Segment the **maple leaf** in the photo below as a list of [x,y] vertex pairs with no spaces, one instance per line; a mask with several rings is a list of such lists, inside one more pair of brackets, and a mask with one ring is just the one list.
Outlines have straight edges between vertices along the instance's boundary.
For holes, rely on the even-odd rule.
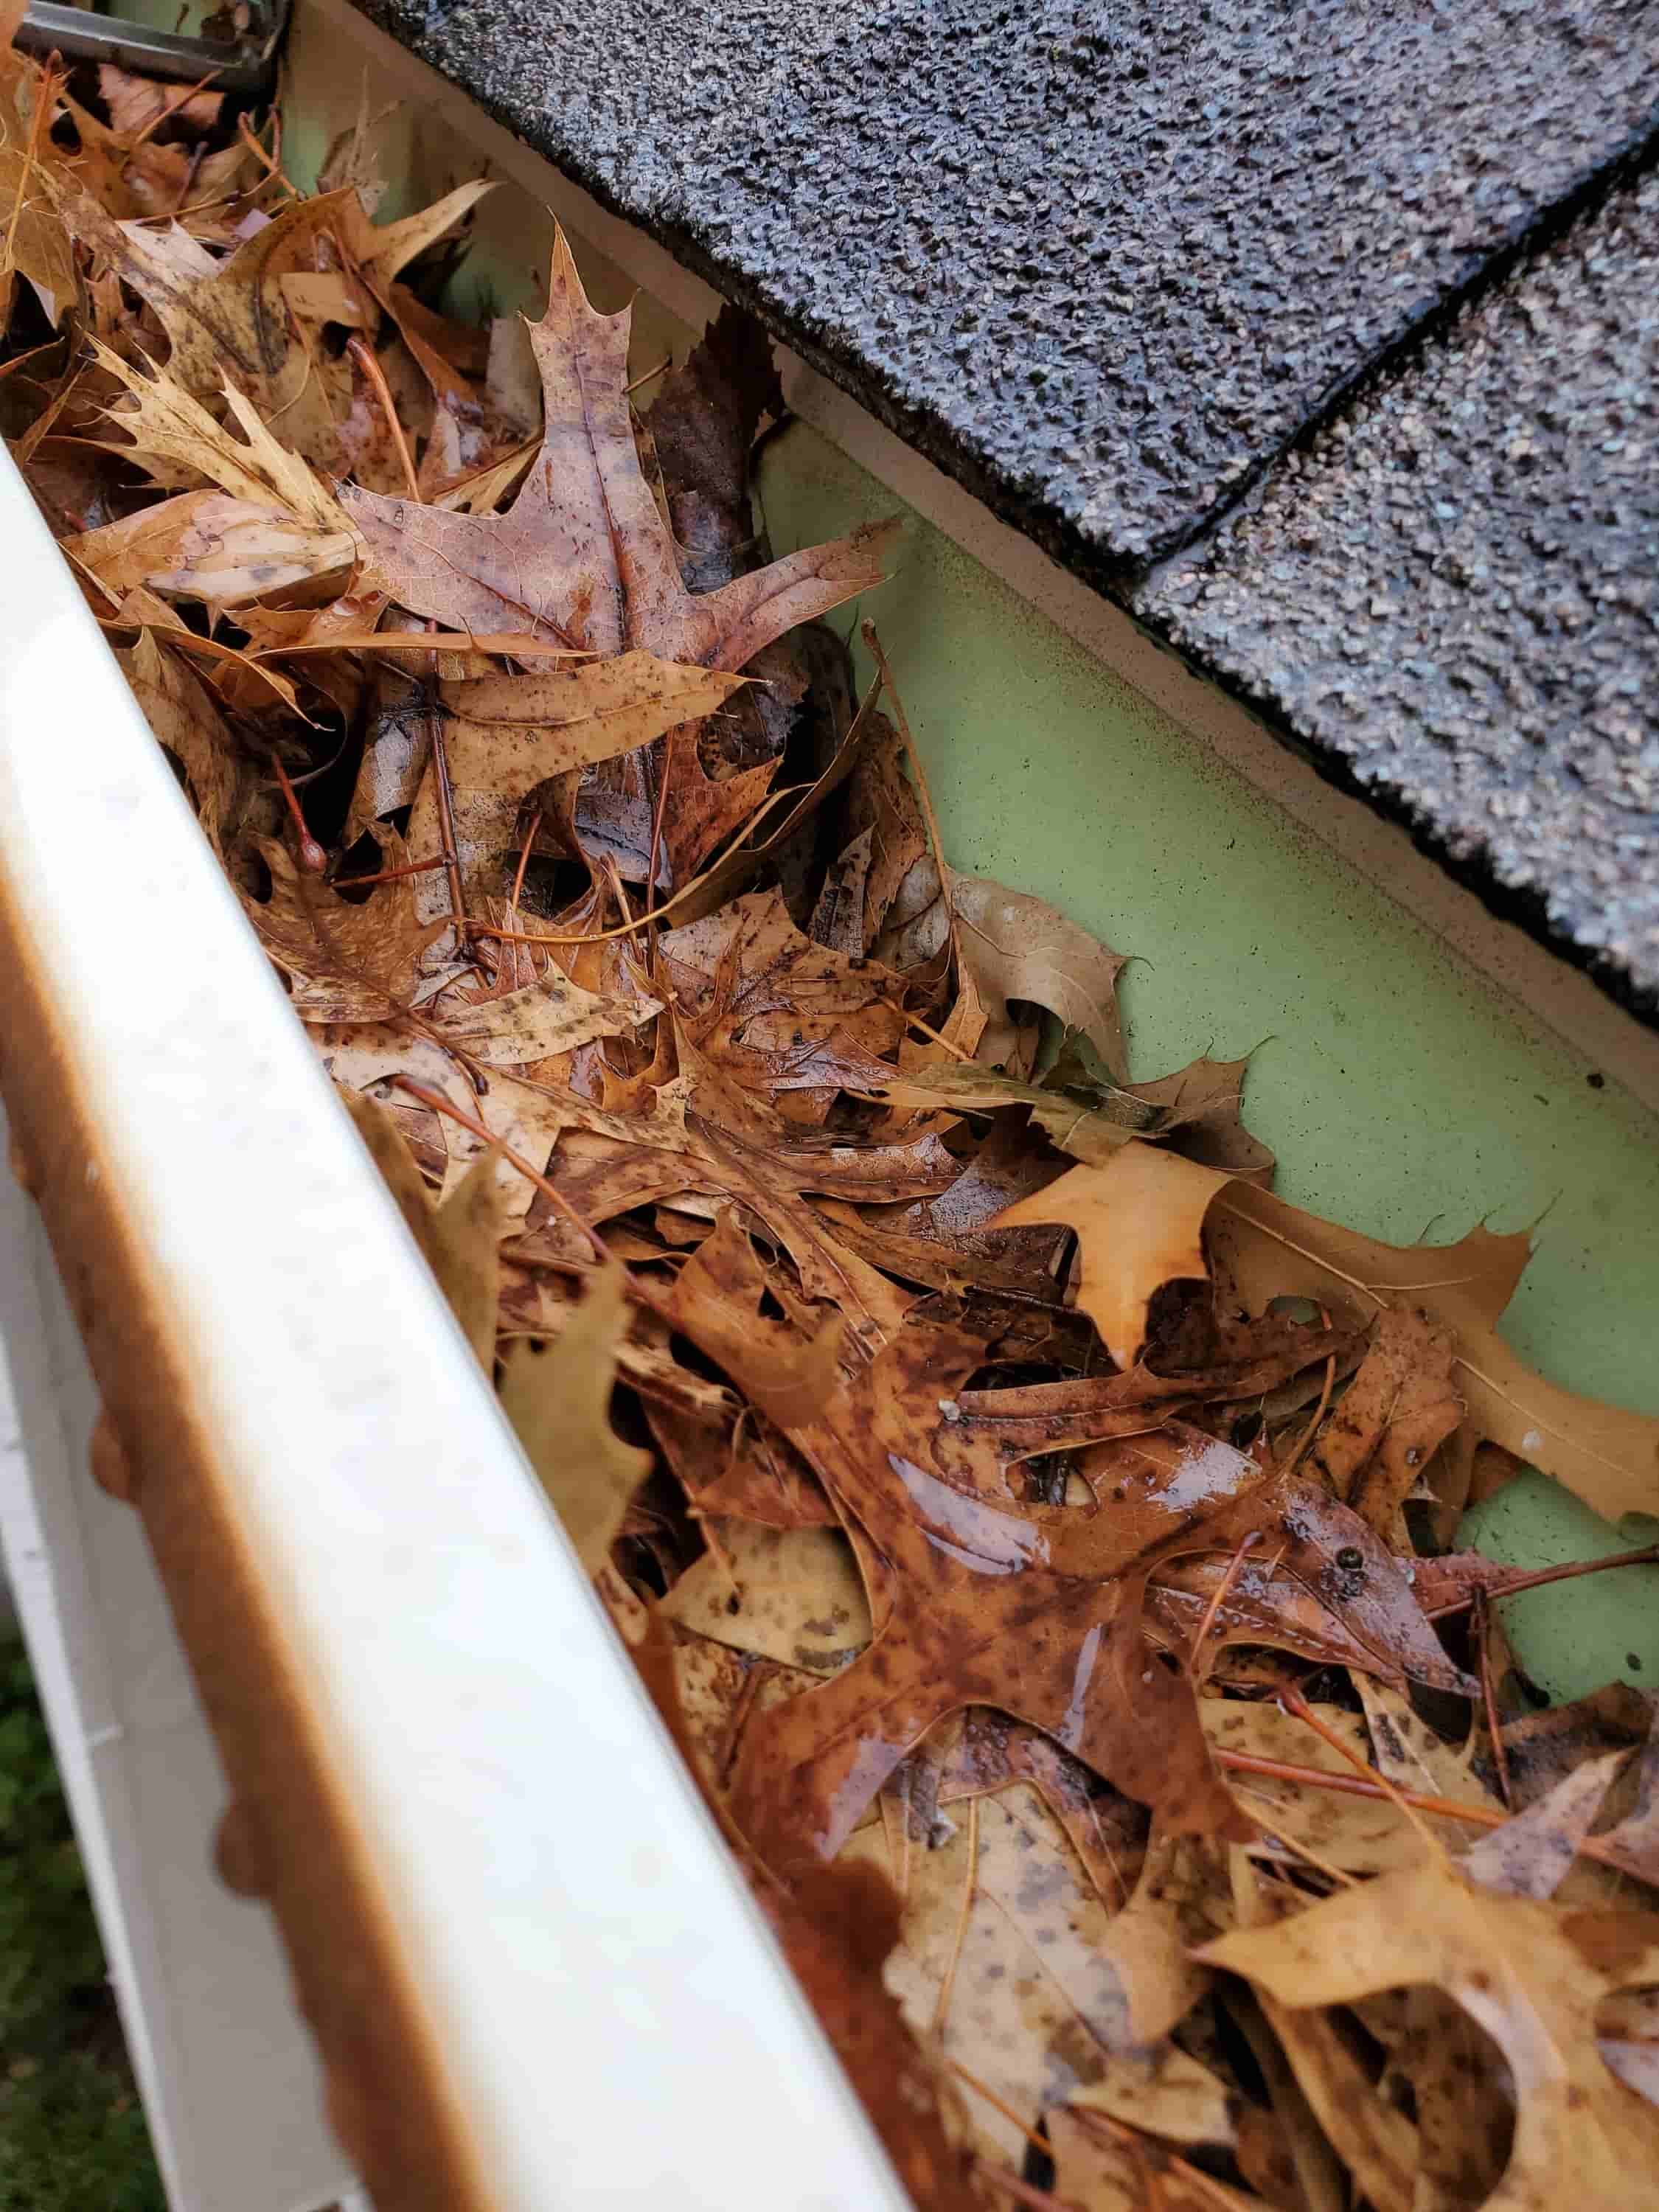
[[1514,2075],[1516,2109],[1514,2150],[1486,2212],[1550,2212],[1568,2200],[1638,2209],[1659,2206],[1659,2112],[1610,2072],[1596,2049],[1596,2008],[1613,1990],[1659,1979],[1659,1917],[1630,1911],[1581,1910],[1490,1893],[1439,1856],[1343,1892],[1277,1925],[1236,1929],[1200,1951],[1206,1963],[1243,1975],[1285,2008],[1347,2004],[1382,1991],[1427,1984],[1441,1989],[1499,2045]]
[[344,494],[345,505],[371,549],[380,577],[399,603],[457,629],[548,632],[605,655],[643,647],[664,659],[736,671],[784,630],[813,619],[881,580],[880,558],[893,526],[866,526],[833,544],[796,554],[704,595],[685,590],[672,538],[640,467],[625,390],[631,310],[601,317],[591,308],[562,231],[556,233],[546,312],[530,333],[544,386],[543,447],[523,488],[505,515],[467,516],[357,489]]
[[652,1469],[651,1454],[622,1443],[611,1427],[609,1409],[616,1370],[617,1346],[627,1318],[624,1271],[611,1264],[596,1272],[581,1302],[556,1341],[546,1348],[525,1340],[514,1345],[503,1364],[500,1385],[501,1402],[538,1479],[562,1522],[586,1573],[595,1575],[605,1566],[634,1492]]

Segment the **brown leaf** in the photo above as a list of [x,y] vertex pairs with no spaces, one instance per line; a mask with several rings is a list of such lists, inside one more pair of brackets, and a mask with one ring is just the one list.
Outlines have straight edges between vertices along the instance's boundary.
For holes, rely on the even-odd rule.
[[680,1577],[660,1606],[665,1617],[710,1639],[813,1672],[832,1671],[870,1640],[870,1610],[852,1553],[841,1531],[821,1527],[775,1529],[732,1520],[709,1520],[710,1549]]
[[1235,2189],[1182,2160],[1159,2141],[1087,2112],[1069,2108],[1049,2114],[1048,2131],[1055,2161],[1055,2203],[1079,2212],[1146,2212],[1152,2205],[1162,2212],[1268,2212],[1261,2199]]
[[749,477],[750,453],[763,416],[783,416],[784,404],[769,340],[758,323],[726,304],[680,368],[672,368],[658,385],[647,419],[669,489],[669,521],[681,553],[681,571],[687,586],[700,592],[717,588],[754,565],[751,552],[755,536]]
[[[1284,2003],[1267,1987],[1256,1987],[1257,2001],[1314,2118],[1373,2212],[1413,2212],[1419,2154],[1417,2130],[1407,2116],[1383,2100],[1352,2044],[1330,2014]],[[1245,1929],[1271,1923],[1276,1914],[1261,1904],[1259,1885],[1252,1869],[1240,1869],[1235,1879]]]
[[1115,985],[1126,957],[1113,952],[1042,899],[985,879],[961,877],[951,872],[949,878],[959,960],[970,975],[989,1019],[977,1050],[993,1066],[1006,1060],[1014,1046],[1014,1026],[1008,1003],[1016,1000],[1042,1006],[1089,1038],[1115,1079],[1123,1081],[1126,1073]]
[[133,648],[117,655],[157,739],[182,768],[197,814],[210,845],[223,858],[225,836],[234,827],[246,777],[226,725],[211,696],[175,653],[163,649],[151,629],[144,629]]
[[1385,1540],[1398,1541],[1396,1516],[1435,1451],[1461,1423],[1464,1409],[1453,1385],[1455,1354],[1452,1336],[1410,1309],[1389,1306],[1379,1313],[1370,1348],[1352,1383],[1318,1434],[1310,1459],[1335,1490]]
[[175,258],[141,228],[113,222],[88,192],[59,186],[59,204],[70,231],[153,308],[169,340],[168,371],[173,379],[199,401],[216,402],[228,376],[267,422],[281,422],[284,442],[307,459],[331,470],[345,465],[335,422],[344,409],[331,406],[330,386],[343,393],[349,369],[301,343],[283,295],[283,277],[318,265],[319,240],[357,205],[349,191],[291,202],[209,274],[180,275]]
[[[864,1544],[866,1584],[883,1563],[872,1599],[878,1633],[869,1652],[809,1698],[764,1719],[747,1738],[732,1803],[738,1820],[763,1850],[833,1856],[888,1774],[936,1721],[970,1703],[994,1705],[1043,1728],[1130,1795],[1161,1807],[1169,1827],[1233,1829],[1238,1819],[1210,1764],[1188,1688],[1148,1653],[1139,1626],[1143,1586],[1160,1544],[1140,1553],[1132,1535],[1114,1564],[1143,1570],[1112,1583],[1054,1570],[1054,1518],[994,1505],[946,1474],[929,1431],[948,1438],[952,1424],[939,1412],[977,1359],[977,1347],[945,1331],[905,1328],[828,1396],[816,1417],[788,1431]],[[764,1281],[744,1240],[724,1223],[682,1268],[673,1298],[677,1325],[742,1385],[793,1352],[790,1332],[757,1312]],[[1164,1547],[1190,1541],[1189,1531],[1231,1495],[1213,1481],[1207,1492],[1156,1513]],[[1150,1473],[1149,1492],[1167,1475]]]
[[267,502],[238,499],[215,489],[185,493],[69,541],[67,550],[78,562],[119,595],[138,586],[228,609],[301,586],[319,591],[344,586],[357,557],[355,538],[348,530],[324,530]]
[[474,518],[356,490],[345,495],[349,511],[368,541],[387,587],[403,605],[458,629],[546,631],[604,654],[642,647],[667,659],[738,670],[766,642],[876,584],[888,530],[866,527],[836,544],[795,555],[704,595],[685,591],[672,540],[640,469],[625,392],[630,311],[608,318],[593,313],[562,231],[556,235],[547,311],[531,333],[544,384],[544,432],[540,458],[507,514]]
[[1659,1978],[1659,1917],[1628,1911],[1579,1911],[1492,1894],[1464,1878],[1437,1854],[1419,1865],[1349,1889],[1276,1926],[1237,1930],[1207,1946],[1200,1955],[1212,1966],[1243,1975],[1283,2007],[1299,2008],[1349,2003],[1382,1990],[1433,1984],[1450,1996],[1502,2047],[1515,2078],[1516,2112],[1513,2155],[1488,2212],[1552,2212],[1566,2201],[1638,2208],[1659,2206],[1659,2113],[1610,2073],[1595,2047],[1596,2007],[1607,1990]]
[[743,678],[669,662],[641,650],[568,669],[522,675],[494,675],[441,684],[451,777],[459,793],[477,790],[515,816],[518,804],[542,782],[572,769],[635,750],[680,723],[709,714],[741,686]]
[[1077,1303],[1090,1315],[1114,1360],[1124,1370],[1133,1366],[1146,1340],[1147,1306],[1154,1293],[1170,1280],[1207,1277],[1208,1269],[1201,1242],[1202,1225],[1212,1200],[1230,1179],[1225,1174],[1138,1143],[1122,1146],[1105,1165],[1078,1167],[1042,1192],[997,1217],[997,1227],[1045,1222],[1066,1225],[1078,1234],[1081,1273]]
[[1458,1863],[1463,1875],[1499,1894],[1546,1899],[1553,1896],[1570,1872],[1625,1756],[1613,1752],[1589,1761],[1566,1777],[1541,1799],[1462,1851]]
[[243,906],[267,953],[289,980],[292,1005],[303,1020],[319,1023],[385,1020],[389,1012],[406,1007],[417,982],[419,957],[437,930],[416,922],[410,878],[383,886],[361,903],[349,902],[296,869],[285,848],[273,839],[253,840],[271,875],[270,897],[263,905],[243,894]]
[[1086,1107],[1065,1095],[973,1063],[945,1060],[906,1066],[902,1073],[872,1070],[862,1094],[890,1105],[989,1111],[1029,1106],[1032,1121],[1058,1148],[1085,1162],[1103,1164],[1114,1159],[1136,1133],[1158,1129],[1161,1110],[1124,1091],[1115,1092],[1101,1107]]
[[617,1347],[628,1318],[623,1271],[612,1264],[597,1271],[561,1336],[547,1349],[523,1340],[514,1346],[502,1365],[500,1389],[502,1405],[538,1478],[590,1577],[604,1568],[634,1492],[651,1471],[651,1454],[621,1443],[611,1426],[609,1410],[616,1368]]
[[776,891],[738,897],[707,920],[668,933],[659,941],[659,952],[679,982],[679,1002],[708,1062],[740,1086],[770,1097],[797,1093],[796,1117],[821,1121],[842,1082],[856,1079],[896,1042],[905,1024],[896,1004],[902,982],[872,962],[854,961],[801,935]]
[[[914,2033],[988,2088],[1029,2126],[1042,2111],[1103,2075],[1107,2053],[1127,2040],[1122,1990],[1099,1948],[1111,1923],[1053,1814],[1030,1785],[1016,1784],[998,1796],[971,1800],[937,1848],[906,1850],[900,1942],[885,1974]],[[1012,2119],[976,2097],[968,2107],[976,2136],[987,2148],[1020,2155],[1024,2140]],[[890,1845],[879,1826],[864,1831],[851,1854],[891,1869]]]
[[499,1253],[503,1218],[496,1182],[487,1159],[480,1159],[448,1199],[438,1203],[429,1194],[403,1134],[386,1109],[370,1097],[344,1091],[343,1098],[361,1135],[486,1374],[493,1373],[501,1270]]
[[1480,1227],[1454,1246],[1391,1247],[1295,1209],[1267,1192],[1236,1182],[1218,1197],[1208,1220],[1211,1240],[1252,1310],[1286,1290],[1339,1304],[1358,1302],[1362,1311],[1402,1305],[1423,1309],[1456,1340],[1455,1385],[1480,1433],[1559,1480],[1607,1518],[1616,1521],[1626,1512],[1652,1513],[1659,1504],[1659,1420],[1572,1394],[1529,1370],[1498,1334],[1494,1324],[1515,1288],[1530,1251],[1526,1235],[1498,1237]]
[[1204,1056],[1168,1077],[1128,1086],[1132,1094],[1162,1111],[1174,1148],[1201,1164],[1262,1182],[1271,1182],[1276,1160],[1271,1151],[1245,1128],[1240,1116],[1248,1059],[1220,1062]]

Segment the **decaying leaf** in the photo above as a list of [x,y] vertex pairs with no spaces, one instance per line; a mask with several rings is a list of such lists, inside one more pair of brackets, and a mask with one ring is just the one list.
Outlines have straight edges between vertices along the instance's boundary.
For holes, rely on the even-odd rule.
[[368,96],[307,198],[292,187],[274,133],[208,89],[57,70],[0,61],[0,353],[17,457],[245,908],[668,1728],[922,2212],[1011,2201],[1068,2212],[1507,2212],[1655,2203],[1659,2098],[1659,1746],[1654,1696],[1613,1686],[1559,1711],[1530,1711],[1492,1605],[1528,1577],[1452,1544],[1462,1510],[1529,1462],[1613,1516],[1659,1498],[1659,1421],[1574,1398],[1527,1371],[1497,1334],[1528,1243],[1479,1230],[1450,1247],[1389,1248],[1272,1196],[1273,1158],[1240,1118],[1246,1061],[1206,1056],[1157,1081],[1130,1081],[1115,999],[1122,958],[1030,890],[957,874],[941,849],[890,661],[866,623],[878,679],[860,700],[844,637],[810,619],[879,584],[887,526],[774,561],[754,483],[757,442],[785,407],[765,334],[732,308],[632,407],[627,317],[595,314],[560,234],[544,316],[473,328],[439,305],[440,256],[489,187],[470,182],[384,226]]
[[1608,2069],[1596,2046],[1597,2006],[1614,1990],[1659,1979],[1659,1917],[1616,1911],[1583,1911],[1491,1894],[1435,1854],[1410,1867],[1343,1892],[1274,1926],[1235,1930],[1205,1948],[1206,1963],[1243,1976],[1287,2009],[1348,2003],[1388,1990],[1429,1985],[1443,1990],[1501,2047],[1515,2080],[1516,2116],[1513,2152],[1488,2212],[1542,2212],[1567,2201],[1645,2207],[1659,2204],[1659,2112]]
[[590,307],[567,240],[556,234],[547,310],[531,334],[544,385],[543,448],[512,508],[503,516],[471,517],[356,490],[345,501],[390,592],[405,606],[459,630],[526,629],[606,654],[642,647],[670,660],[738,671],[769,641],[876,584],[890,531],[866,527],[844,542],[799,554],[702,595],[686,591],[671,538],[640,468],[625,395],[630,312],[601,317]]
[[368,1150],[475,1352],[487,1372],[492,1368],[500,1290],[499,1249],[503,1224],[498,1187],[487,1158],[478,1161],[449,1197],[440,1203],[430,1196],[404,1135],[383,1107],[368,1096],[347,1092],[344,1101]]
[[604,1567],[633,1494],[651,1470],[651,1455],[620,1441],[611,1425],[610,1407],[616,1371],[617,1346],[625,1320],[626,1296],[622,1272],[614,1266],[596,1271],[579,1306],[557,1340],[546,1349],[527,1340],[515,1346],[502,1366],[501,1400],[538,1476],[590,1576]]
[[709,1551],[683,1574],[662,1607],[668,1617],[706,1637],[811,1672],[830,1671],[870,1640],[871,1615],[855,1562],[841,1532],[821,1527],[776,1529],[744,1521],[707,1522]]

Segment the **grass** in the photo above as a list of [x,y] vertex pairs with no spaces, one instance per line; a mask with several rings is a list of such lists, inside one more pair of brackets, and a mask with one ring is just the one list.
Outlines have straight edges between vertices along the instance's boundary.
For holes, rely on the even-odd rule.
[[122,2043],[93,1911],[42,1713],[21,1644],[0,1640],[0,2212],[166,2212],[165,2198]]

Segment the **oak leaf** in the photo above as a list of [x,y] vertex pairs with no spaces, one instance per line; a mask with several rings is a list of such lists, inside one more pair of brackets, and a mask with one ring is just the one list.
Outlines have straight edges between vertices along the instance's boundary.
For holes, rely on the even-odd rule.
[[604,655],[643,647],[666,659],[738,670],[769,641],[879,582],[880,558],[890,529],[867,526],[836,544],[794,555],[702,596],[685,590],[672,541],[640,467],[626,394],[629,310],[606,318],[591,309],[562,231],[556,234],[546,313],[531,333],[544,383],[544,422],[541,453],[512,507],[503,516],[469,516],[355,489],[345,494],[346,507],[370,546],[380,576],[401,604],[457,629],[548,632]]
[[1146,1340],[1148,1302],[1170,1280],[1207,1277],[1208,1267],[1202,1244],[1202,1228],[1212,1201],[1230,1177],[1176,1155],[1138,1143],[1123,1146],[1105,1164],[1078,1167],[1030,1200],[1023,1200],[997,1218],[997,1227],[1058,1222],[1078,1233],[1081,1274],[1077,1303],[1091,1316],[1115,1362],[1124,1370],[1133,1366]]
[[1659,1980],[1659,1916],[1622,1911],[1584,1911],[1491,1894],[1436,1853],[1418,1865],[1348,1889],[1275,1926],[1235,1929],[1200,1953],[1207,1964],[1244,1976],[1279,2004],[1291,2008],[1347,2004],[1382,1991],[1429,1984],[1444,1990],[1502,2049],[1515,2078],[1516,2116],[1512,2156],[1486,2212],[1553,2212],[1563,2202],[1659,2207],[1659,2112],[1610,2072],[1596,2048],[1597,2006],[1613,1990]]
[[605,1566],[633,1494],[652,1469],[652,1455],[620,1441],[611,1425],[610,1410],[618,1345],[628,1319],[623,1270],[612,1264],[597,1271],[560,1337],[546,1349],[526,1340],[514,1345],[502,1365],[500,1390],[502,1405],[587,1574],[595,1575]]
[[389,1012],[405,1009],[417,985],[420,955],[442,926],[418,923],[409,878],[385,887],[362,904],[350,902],[296,868],[285,847],[273,838],[252,841],[270,872],[270,896],[263,904],[243,894],[244,908],[269,957],[289,980],[291,1003],[301,1019],[316,1024],[384,1020]]
[[395,1121],[376,1100],[347,1091],[342,1095],[361,1135],[485,1373],[493,1372],[501,1273],[500,1245],[503,1220],[497,1184],[487,1158],[479,1160],[446,1200],[434,1200]]

